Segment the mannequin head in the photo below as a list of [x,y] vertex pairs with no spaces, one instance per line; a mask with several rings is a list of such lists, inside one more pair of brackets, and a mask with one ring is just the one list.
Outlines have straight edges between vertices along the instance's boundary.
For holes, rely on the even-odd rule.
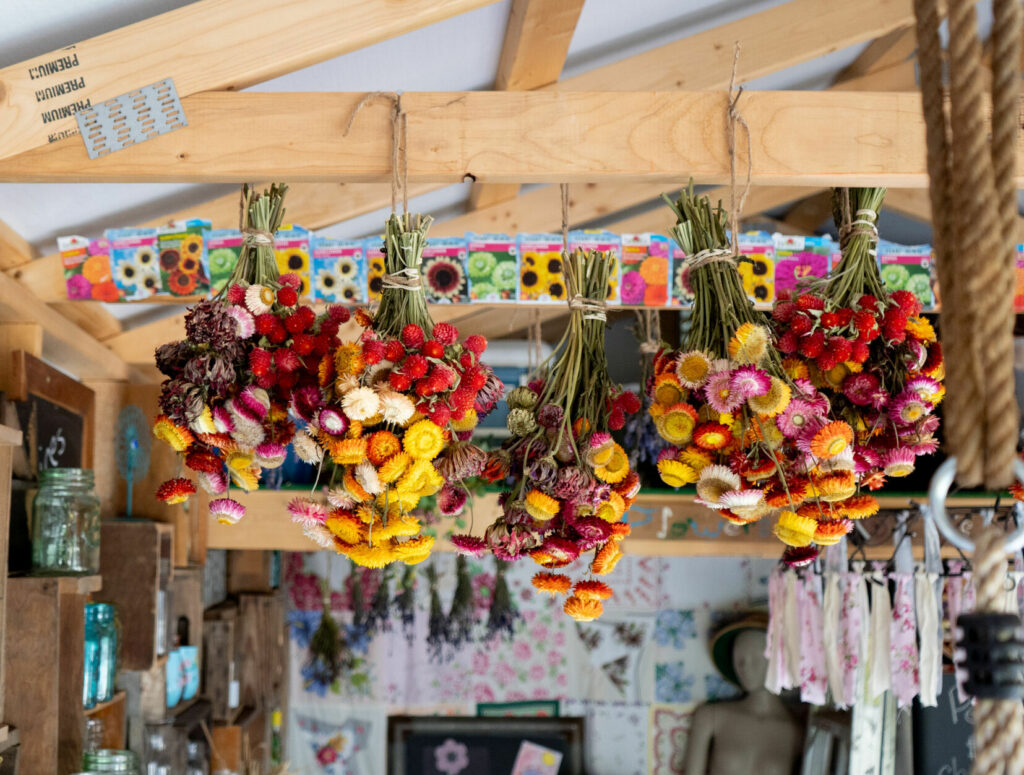
[[758,629],[747,629],[737,635],[733,644],[732,653],[732,664],[740,686],[748,693],[757,689],[764,688],[768,666],[768,662],[764,655],[766,647],[766,631]]

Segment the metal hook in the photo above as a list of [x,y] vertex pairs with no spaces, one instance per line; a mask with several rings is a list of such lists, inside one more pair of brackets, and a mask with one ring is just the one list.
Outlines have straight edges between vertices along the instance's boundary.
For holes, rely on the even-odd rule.
[[[943,537],[956,548],[968,552],[973,552],[975,547],[972,540],[953,527],[947,515],[945,501],[955,478],[957,458],[953,456],[942,463],[933,476],[929,488],[929,501],[931,516]],[[1009,554],[1024,547],[1024,524],[1004,539],[1004,551]],[[1019,458],[1014,459],[1014,472],[1019,481],[1024,485],[1024,462]]]

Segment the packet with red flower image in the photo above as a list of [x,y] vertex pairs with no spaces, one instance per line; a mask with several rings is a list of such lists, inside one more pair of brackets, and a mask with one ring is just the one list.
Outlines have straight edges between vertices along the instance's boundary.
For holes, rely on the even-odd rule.
[[466,268],[467,250],[467,240],[462,237],[447,237],[431,239],[423,249],[422,278],[427,302],[431,304],[460,304],[469,302],[469,285]]
[[173,296],[203,296],[209,292],[210,287],[205,268],[206,258],[206,250],[204,232],[210,230],[210,222],[198,219],[190,219],[170,223],[158,229],[157,238],[157,247],[162,291]]

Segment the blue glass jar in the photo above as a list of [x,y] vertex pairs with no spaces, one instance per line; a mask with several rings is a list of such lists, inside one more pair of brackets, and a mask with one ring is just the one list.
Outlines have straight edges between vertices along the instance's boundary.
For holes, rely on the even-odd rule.
[[96,702],[105,702],[113,698],[117,666],[117,647],[118,639],[113,605],[108,604],[94,604],[99,643],[98,668],[96,686]]
[[98,621],[97,604],[86,604],[85,609],[84,667],[83,674],[83,706],[88,709],[95,706],[97,702],[97,696],[100,656],[100,625]]
[[33,573],[39,575],[91,575],[99,572],[100,539],[100,501],[94,490],[94,475],[92,470],[73,468],[55,468],[41,471],[39,475],[39,490],[33,502],[32,547],[32,561]]

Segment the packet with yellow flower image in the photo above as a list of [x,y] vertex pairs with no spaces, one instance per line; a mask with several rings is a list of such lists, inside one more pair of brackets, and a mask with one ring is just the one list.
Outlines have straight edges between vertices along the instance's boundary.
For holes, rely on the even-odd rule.
[[206,243],[206,260],[205,267],[210,283],[212,293],[217,294],[222,290],[231,276],[241,254],[243,239],[241,232],[236,229],[219,229],[204,231],[204,239]]
[[421,277],[427,302],[433,304],[461,304],[469,301],[469,288],[466,268],[467,240],[463,237],[430,238],[422,253]]
[[612,263],[609,279],[609,287],[605,302],[614,305],[620,304],[619,281],[622,247],[622,239],[620,235],[609,232],[597,230],[576,230],[569,233],[569,247],[571,252],[579,248],[585,252],[592,251],[599,251],[611,257]]
[[519,276],[519,301],[540,302],[564,303],[566,298],[566,287],[563,269],[563,243],[560,235],[550,234],[518,234],[518,243],[520,259]]
[[776,298],[775,275],[775,259],[774,246],[771,235],[764,232],[749,232],[740,234],[737,240],[741,254],[746,258],[738,263],[738,269],[745,293],[755,304],[771,304]]
[[112,280],[109,256],[109,243],[105,240],[90,240],[81,236],[66,236],[58,238],[58,246],[62,259],[68,300],[93,300],[109,302],[117,302],[122,300],[122,294]]
[[484,234],[466,233],[468,257],[466,265],[469,282],[470,301],[491,302],[515,302],[518,296],[519,275],[518,251],[515,239],[505,234]]
[[205,254],[206,248],[203,234],[210,229],[210,222],[196,219],[176,221],[158,230],[158,240],[159,262],[162,290],[174,296],[195,296],[208,294],[210,286],[204,267],[206,260]]
[[314,235],[311,242],[312,248],[312,286],[311,299],[348,304],[365,304],[367,299],[366,267],[363,240],[348,240],[320,237]]
[[643,234],[622,234],[622,247],[620,291],[621,304],[654,307],[660,307],[668,305],[669,291],[670,244],[667,236],[643,232]]
[[367,298],[370,304],[378,303],[382,300],[383,280],[386,273],[383,246],[384,236],[380,236],[367,238],[364,242],[364,252],[367,268]]
[[129,301],[143,300],[163,293],[158,256],[158,241],[157,230],[153,228],[127,228],[125,229],[109,229],[104,233],[110,247],[110,260],[113,282],[121,292],[124,300]]
[[[1024,244],[1018,244],[1017,249],[1017,254],[1015,266],[1015,283],[1014,308],[1016,312],[1020,312],[1024,311]],[[939,298],[937,283],[935,284],[936,304],[937,308],[939,305]]]
[[275,242],[274,246],[276,263],[281,274],[295,274],[301,281],[301,285],[297,290],[300,298],[310,298],[310,248],[311,232],[303,227],[295,225],[284,225],[275,234]]

